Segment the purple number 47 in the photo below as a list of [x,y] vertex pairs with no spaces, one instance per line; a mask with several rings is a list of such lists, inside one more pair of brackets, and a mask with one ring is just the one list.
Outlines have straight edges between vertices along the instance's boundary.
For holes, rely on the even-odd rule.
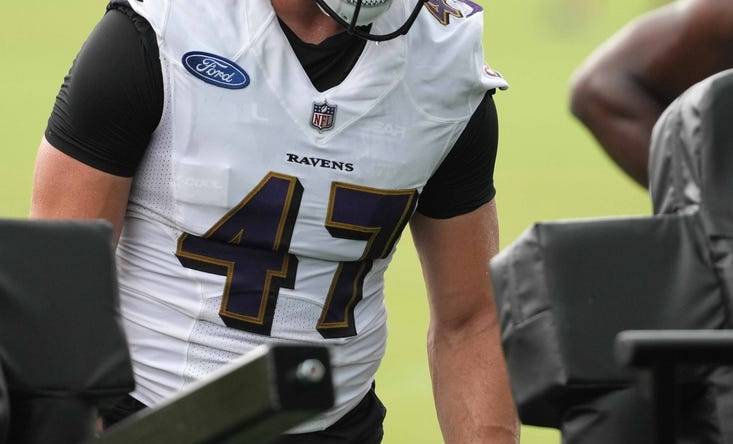
[[[294,289],[298,265],[298,258],[288,251],[304,188],[296,177],[271,172],[237,205],[201,236],[185,233],[179,237],[176,255],[184,267],[204,272],[227,276],[219,315],[228,327],[270,336],[280,288]],[[325,338],[349,337],[357,334],[353,311],[362,298],[364,278],[371,269],[374,260],[388,257],[415,208],[417,197],[417,190],[383,190],[335,182],[331,186],[325,227],[333,237],[366,241],[364,252],[357,261],[340,262],[324,300],[323,310],[315,328]]]

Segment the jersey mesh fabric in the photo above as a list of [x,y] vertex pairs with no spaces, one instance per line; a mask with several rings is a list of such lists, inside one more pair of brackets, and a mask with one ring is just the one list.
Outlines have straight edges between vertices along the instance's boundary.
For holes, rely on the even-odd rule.
[[[130,195],[123,232],[118,245],[117,254],[118,274],[121,299],[141,301],[147,297],[136,292],[135,276],[140,275],[139,262],[151,260],[141,257],[141,247],[131,240],[135,234],[127,231],[139,230],[139,221],[148,220],[158,222],[154,225],[160,236],[172,238],[176,236],[172,221],[176,219],[176,207],[173,192],[174,177],[173,164],[173,119],[171,114],[173,97],[167,69],[163,69],[164,88],[166,92],[163,113],[159,124],[151,139],[151,145],[156,148],[147,150],[136,173]],[[143,362],[133,359],[133,369],[138,383],[132,396],[147,405],[153,405],[156,395],[143,387],[157,387],[161,380],[156,375],[155,366],[176,361],[160,353],[153,362]],[[122,304],[121,313],[124,319],[128,337],[137,336],[132,331],[149,328],[141,322],[134,309],[138,304]],[[181,389],[184,384],[182,380],[173,387],[159,387],[156,392]],[[167,372],[170,380],[178,380],[176,368],[169,368]],[[161,65],[166,66],[165,58],[161,57]],[[167,253],[160,251],[158,255]]]
[[[158,127],[154,133],[150,144],[156,146],[156,150],[147,150],[135,176],[129,199],[128,213],[143,212],[161,222],[166,223],[175,217],[175,204],[173,193],[174,180],[172,154],[173,135],[172,102],[174,96],[168,70],[163,68],[165,99],[162,116]],[[161,56],[161,66],[167,66],[167,60]]]

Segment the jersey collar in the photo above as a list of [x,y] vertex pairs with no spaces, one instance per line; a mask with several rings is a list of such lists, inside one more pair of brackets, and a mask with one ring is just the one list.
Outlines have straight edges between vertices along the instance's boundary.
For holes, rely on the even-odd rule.
[[[368,42],[356,64],[343,82],[330,89],[320,92],[314,87],[294,52],[275,15],[270,0],[253,0],[246,2],[247,21],[253,33],[249,45],[261,68],[268,86],[298,127],[317,143],[326,143],[365,115],[394,89],[404,76],[406,61],[407,41],[403,38],[381,43]],[[315,103],[326,103],[337,106],[337,113],[332,129],[320,132],[310,125]],[[389,23],[376,22],[374,26],[375,31]],[[258,30],[250,25],[255,23],[262,23]]]

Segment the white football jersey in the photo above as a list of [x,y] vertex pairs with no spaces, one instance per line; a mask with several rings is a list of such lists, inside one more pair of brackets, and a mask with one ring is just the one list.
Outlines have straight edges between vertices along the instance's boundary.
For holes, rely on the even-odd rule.
[[[158,38],[165,90],[164,113],[135,178],[122,235],[117,252],[122,313],[132,355],[137,386],[132,396],[151,406],[235,358],[262,344],[290,343],[327,345],[331,353],[336,399],[335,408],[291,432],[308,432],[327,428],[357,404],[369,389],[385,348],[384,274],[402,230],[414,211],[422,188],[452,147],[488,88],[506,88],[506,82],[482,64],[482,13],[473,2],[430,0],[408,35],[385,43],[369,42],[350,74],[341,84],[321,93],[314,88],[282,31],[269,0],[160,0],[129,3],[152,24]],[[386,33],[403,23],[414,0],[395,0],[390,10],[373,25],[372,33]]]

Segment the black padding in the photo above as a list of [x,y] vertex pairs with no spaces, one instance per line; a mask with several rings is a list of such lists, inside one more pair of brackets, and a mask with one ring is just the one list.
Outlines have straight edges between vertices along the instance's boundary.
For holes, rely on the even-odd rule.
[[595,393],[586,400],[580,400],[568,408],[563,418],[561,429],[564,444],[650,444],[654,442],[654,435],[652,410],[648,401],[642,398],[641,394],[633,387],[629,388]]
[[107,223],[89,222],[10,221],[0,221],[0,345],[0,354],[11,394],[54,397],[81,397],[92,400],[125,394],[134,387],[128,351],[117,313],[118,306],[111,227]]
[[[650,190],[657,217],[581,222],[537,224],[492,262],[492,275],[501,316],[503,340],[513,391],[523,423],[562,428],[566,443],[651,442],[648,435],[623,434],[635,426],[632,412],[645,410],[633,397],[633,375],[617,366],[613,358],[613,340],[618,331],[630,329],[721,329],[733,326],[733,151],[733,69],[714,76],[692,87],[667,109],[655,128],[650,157]],[[687,370],[680,380],[706,386],[699,405],[693,397],[685,398],[683,416],[689,426],[679,428],[678,443],[733,442],[733,370],[728,367]],[[689,354],[688,361],[702,356]]]
[[651,195],[656,213],[690,212],[699,210],[708,235],[718,237],[733,237],[733,207],[728,199],[733,193],[733,128],[730,117],[733,113],[733,70],[728,70],[710,77],[692,87],[667,109],[655,127],[652,139],[649,170]]
[[[628,388],[592,393],[584,399],[579,399],[565,411],[561,428],[564,444],[650,444],[655,442],[654,421],[652,403],[634,386]],[[714,391],[710,385],[703,383],[687,383],[676,387],[679,402],[676,406],[676,423],[667,426],[675,429],[676,440],[672,444],[718,444],[722,443],[718,422],[715,413]]]
[[[713,268],[720,278],[719,284],[728,308],[728,328],[733,328],[733,208],[730,204],[730,199],[733,194],[733,126],[729,123],[733,110],[733,70],[727,70],[710,77],[695,85],[677,99],[664,113],[655,127],[651,145],[649,166],[650,190],[655,213],[676,214],[698,213],[707,238],[706,243]],[[710,379],[714,384],[716,391],[717,412],[726,442],[733,442],[733,381],[733,368],[717,368]]]
[[2,368],[2,362],[0,359],[0,444],[5,444],[10,426],[9,395],[7,391],[6,383]]
[[14,396],[12,400],[12,421],[7,444],[78,444],[87,441],[94,436],[96,420],[96,410],[93,405],[81,398],[69,397],[26,397]]
[[627,329],[721,329],[726,321],[719,284],[704,248],[704,236],[696,215],[672,216],[536,224],[492,261],[491,268],[497,302],[500,309],[504,347],[514,395],[522,421],[531,425],[560,427],[564,410],[577,398],[592,389],[626,387],[633,379],[633,375],[615,363],[613,347],[616,334]]
[[102,222],[0,221],[0,343],[0,359],[3,363],[12,409],[8,444],[75,444],[93,437],[95,406],[125,394],[134,388],[131,365],[126,343],[119,321],[111,225]]
[[704,212],[708,213],[712,235],[728,237],[733,237],[733,206],[730,201],[733,194],[733,123],[731,119],[733,115],[733,71],[728,71],[719,75],[714,76],[703,83],[707,90],[700,102],[701,142],[700,149],[702,153],[702,197]]

